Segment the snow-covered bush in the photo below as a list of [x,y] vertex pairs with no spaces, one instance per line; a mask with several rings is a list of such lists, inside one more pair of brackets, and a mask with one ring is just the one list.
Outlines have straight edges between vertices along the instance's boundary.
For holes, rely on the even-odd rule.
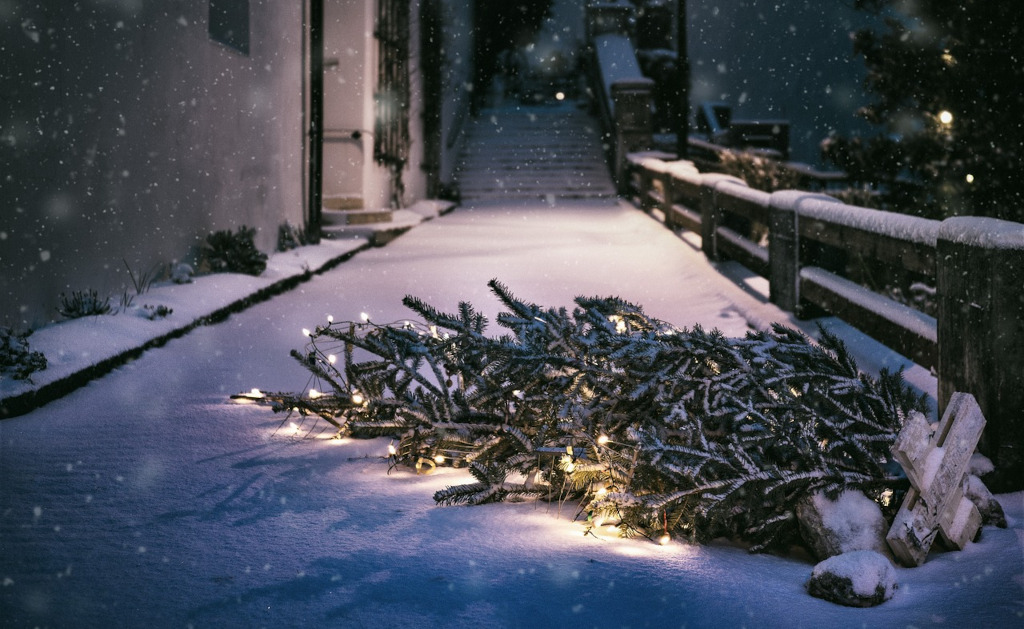
[[700,329],[681,329],[647,316],[640,307],[616,298],[577,298],[575,310],[545,308],[519,300],[495,280],[490,287],[508,310],[496,318],[507,333],[498,337],[485,336],[486,319],[464,302],[456,313],[442,313],[412,296],[404,302],[426,321],[422,324],[329,323],[310,332],[310,346],[292,354],[320,381],[314,393],[279,397],[279,407],[321,416],[349,436],[395,436],[394,461],[420,468],[444,464],[466,466],[477,481],[439,491],[434,500],[444,504],[478,504],[522,496],[579,499],[581,512],[594,524],[613,524],[625,535],[679,534],[701,541],[722,535],[751,542],[755,551],[792,544],[799,536],[795,510],[800,500],[820,490],[832,496],[853,487],[872,497],[900,482],[890,470],[889,448],[906,415],[923,408],[923,399],[910,392],[899,373],[884,373],[877,379],[861,374],[840,341],[826,333],[820,345],[783,326],[734,339]]
[[796,189],[800,184],[799,176],[793,171],[787,168],[777,160],[747,152],[726,150],[719,153],[719,162],[716,168],[725,174],[731,175],[743,180],[752,188],[767,192],[789,189]]
[[305,230],[301,227],[297,227],[288,222],[279,225],[278,233],[277,250],[282,252],[292,250],[304,245],[308,244],[308,238]]
[[152,305],[144,304],[141,309],[142,315],[150,320],[154,320],[160,318],[164,318],[169,316],[173,313],[173,309],[162,304]]
[[47,365],[47,361],[43,353],[30,350],[27,335],[14,332],[11,328],[0,326],[0,377],[10,375],[13,379],[22,380],[29,379],[33,372],[45,369]]
[[101,297],[93,288],[83,291],[72,291],[70,295],[64,293],[60,294],[58,310],[59,314],[68,319],[74,319],[88,316],[109,314],[111,312],[110,297]]
[[255,229],[243,225],[234,232],[227,230],[216,231],[208,235],[201,250],[201,267],[211,272],[233,272],[254,275],[259,275],[265,270],[268,256],[257,249],[254,243]]

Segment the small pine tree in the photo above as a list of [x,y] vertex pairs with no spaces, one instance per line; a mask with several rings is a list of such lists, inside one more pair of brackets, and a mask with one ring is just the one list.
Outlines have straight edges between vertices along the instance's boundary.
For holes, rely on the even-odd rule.
[[877,379],[862,374],[840,341],[827,333],[817,346],[799,333],[780,326],[733,340],[715,331],[679,329],[647,316],[640,307],[616,298],[577,298],[575,310],[547,309],[517,299],[499,282],[489,284],[507,310],[496,318],[505,335],[485,336],[486,319],[464,302],[455,313],[443,313],[409,296],[404,303],[425,320],[421,325],[329,324],[316,329],[306,350],[292,353],[320,382],[327,394],[284,396],[278,407],[318,415],[349,436],[395,436],[394,462],[423,468],[443,464],[467,466],[475,481],[438,491],[434,498],[440,504],[478,504],[528,496],[578,500],[588,519],[615,523],[624,534],[658,535],[671,532],[701,541],[724,535],[750,542],[754,551],[788,545],[797,540],[795,505],[817,490],[835,495],[852,486],[873,496],[901,481],[891,473],[889,447],[907,415],[925,410],[923,397],[914,395],[898,373],[884,373]]
[[234,232],[227,230],[217,231],[207,235],[201,249],[201,262],[204,269],[213,272],[233,272],[258,276],[265,270],[268,256],[257,249],[254,241],[256,229],[242,225]]
[[18,333],[8,327],[0,326],[0,379],[9,374],[14,379],[31,381],[30,375],[36,371],[45,370],[48,361],[42,352],[30,350],[27,334]]

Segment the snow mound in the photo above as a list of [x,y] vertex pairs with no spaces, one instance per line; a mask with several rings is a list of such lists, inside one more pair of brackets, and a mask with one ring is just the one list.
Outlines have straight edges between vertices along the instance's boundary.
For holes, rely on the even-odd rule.
[[822,559],[858,550],[872,550],[882,553],[888,552],[885,536],[888,526],[878,504],[857,490],[846,490],[833,501],[822,492],[816,493],[798,507],[797,514],[800,521],[802,536],[817,558]]
[[855,551],[832,557],[816,565],[807,586],[810,595],[843,605],[857,607],[868,607],[877,605],[891,598],[898,586],[895,577],[895,570],[887,558],[875,551]]

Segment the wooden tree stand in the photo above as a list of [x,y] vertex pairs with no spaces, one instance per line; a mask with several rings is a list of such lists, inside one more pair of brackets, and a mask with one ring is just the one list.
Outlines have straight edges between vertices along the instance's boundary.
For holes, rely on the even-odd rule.
[[967,393],[958,392],[953,394],[938,428],[933,432],[923,416],[916,414],[910,418],[899,434],[892,448],[893,455],[902,466],[912,486],[901,507],[887,536],[887,541],[899,563],[910,567],[922,565],[938,533],[948,544],[962,550],[968,541],[974,538],[981,525],[981,516],[977,508],[963,493],[969,461],[980,439],[986,421],[974,397]]

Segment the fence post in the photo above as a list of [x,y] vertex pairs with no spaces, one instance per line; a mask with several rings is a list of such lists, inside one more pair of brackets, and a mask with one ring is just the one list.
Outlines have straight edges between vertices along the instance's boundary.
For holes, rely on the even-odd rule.
[[721,218],[721,214],[717,201],[717,189],[719,184],[725,181],[746,185],[742,180],[732,176],[720,174],[703,174],[700,179],[700,201],[701,223],[702,251],[709,260],[719,261],[717,246],[717,231]]
[[709,260],[718,260],[716,241],[719,214],[715,202],[714,182],[702,178],[700,193],[701,231],[702,243],[702,251]]
[[772,193],[769,200],[769,293],[771,302],[788,312],[796,312],[800,302],[799,283],[799,244],[798,213],[796,209],[797,196],[792,190]]
[[619,191],[623,192],[628,189],[629,179],[627,156],[630,152],[650,150],[653,141],[652,132],[651,104],[653,81],[646,78],[621,79],[611,84],[611,93],[615,131],[615,178]]
[[1024,281],[1024,225],[988,218],[956,217],[945,220],[940,226],[937,244],[938,348],[938,394],[941,414],[955,391],[973,393],[988,421],[979,448],[996,466],[996,473],[985,481],[995,491],[1012,491],[1024,489]]
[[676,228],[673,208],[675,199],[675,176],[671,168],[666,168],[663,179],[663,193],[661,206],[661,210],[664,216],[665,225],[671,229]]
[[800,205],[805,202],[819,202],[839,203],[837,199],[827,195],[797,190],[785,190],[772,193],[769,199],[769,220],[770,224],[769,255],[769,278],[770,300],[781,308],[794,313],[799,317],[813,316],[813,311],[807,311],[801,306],[800,283],[801,256],[800,237]]

